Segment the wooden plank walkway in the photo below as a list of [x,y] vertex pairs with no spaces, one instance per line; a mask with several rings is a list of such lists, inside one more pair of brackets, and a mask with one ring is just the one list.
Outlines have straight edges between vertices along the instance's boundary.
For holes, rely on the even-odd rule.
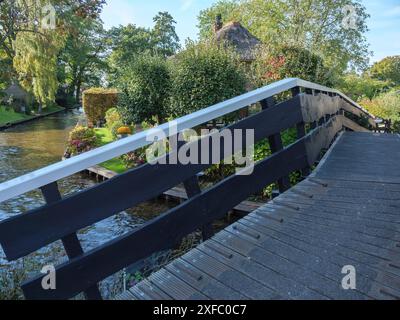
[[[400,299],[400,135],[345,132],[337,141],[311,176],[270,203],[256,210],[164,268],[119,297],[126,300],[202,299]],[[349,265],[354,266],[356,271],[356,290],[344,290],[341,285],[343,277],[342,268]]]

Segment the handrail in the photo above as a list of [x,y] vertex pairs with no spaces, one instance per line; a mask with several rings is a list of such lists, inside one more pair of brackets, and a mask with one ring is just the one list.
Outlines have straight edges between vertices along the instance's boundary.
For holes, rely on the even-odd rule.
[[[155,132],[163,132],[166,137],[170,137],[170,122],[161,125],[155,128],[144,131],[123,139],[63,161],[59,162],[38,170],[0,184],[0,203],[22,194],[44,186],[84,170],[91,167],[140,148],[150,145],[153,141],[148,141],[148,137]],[[198,111],[189,115],[174,120],[174,125],[178,132],[195,127],[202,124],[236,111],[258,102],[294,88],[299,87],[330,93],[337,94],[370,117],[376,118],[369,113],[355,102],[345,95],[336,90],[296,78],[288,78],[255,90],[242,95]]]

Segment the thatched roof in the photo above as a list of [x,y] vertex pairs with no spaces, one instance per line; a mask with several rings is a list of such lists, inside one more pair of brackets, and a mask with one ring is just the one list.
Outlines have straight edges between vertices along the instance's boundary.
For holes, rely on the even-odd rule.
[[28,94],[19,84],[15,83],[12,83],[8,88],[3,91],[7,96],[13,96],[14,99],[19,100],[24,100],[27,98]]
[[218,42],[226,42],[236,48],[237,52],[240,56],[243,62],[250,62],[255,60],[254,52],[257,47],[261,44],[260,40],[254,36],[245,28],[238,22],[230,22],[217,31],[216,32],[216,38]]

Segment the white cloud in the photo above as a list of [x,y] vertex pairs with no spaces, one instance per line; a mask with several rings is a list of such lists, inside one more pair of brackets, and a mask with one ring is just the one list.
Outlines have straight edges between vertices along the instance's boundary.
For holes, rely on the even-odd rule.
[[195,1],[196,0],[181,0],[182,5],[181,6],[181,11],[186,11],[190,9],[193,5]]

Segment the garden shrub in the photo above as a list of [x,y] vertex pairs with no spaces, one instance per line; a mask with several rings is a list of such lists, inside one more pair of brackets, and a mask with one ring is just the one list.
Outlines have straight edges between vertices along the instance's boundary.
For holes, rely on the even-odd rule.
[[246,91],[246,84],[247,80],[243,69],[240,65],[238,57],[233,50],[227,49],[212,42],[196,43],[188,41],[186,50],[176,55],[171,62],[172,78],[171,105],[175,116],[182,116],[210,106],[242,94]]
[[120,114],[119,113],[117,108],[110,108],[106,113],[105,118],[106,122],[106,126],[111,133],[114,139],[116,139],[118,134],[118,129],[124,125]]
[[144,54],[137,58],[123,69],[117,81],[117,85],[122,92],[120,98],[118,105],[118,110],[121,115],[124,122],[128,124],[138,124],[144,121],[154,124],[160,124],[166,121],[170,114],[169,108],[170,86],[170,75],[166,60],[161,57],[148,55]]
[[254,85],[258,87],[265,85],[287,78],[299,78],[330,87],[334,84],[335,81],[333,73],[325,66],[324,61],[321,57],[305,49],[297,47],[286,46],[273,50],[266,46],[259,47],[257,54],[257,59],[252,65],[249,71],[251,77]]
[[96,134],[94,129],[86,127],[80,126],[76,126],[70,133],[66,153],[67,158],[93,149],[96,145]]
[[93,88],[83,92],[83,107],[88,120],[89,126],[97,125],[102,122],[105,121],[106,113],[108,110],[117,105],[118,101],[119,92],[115,89]]

